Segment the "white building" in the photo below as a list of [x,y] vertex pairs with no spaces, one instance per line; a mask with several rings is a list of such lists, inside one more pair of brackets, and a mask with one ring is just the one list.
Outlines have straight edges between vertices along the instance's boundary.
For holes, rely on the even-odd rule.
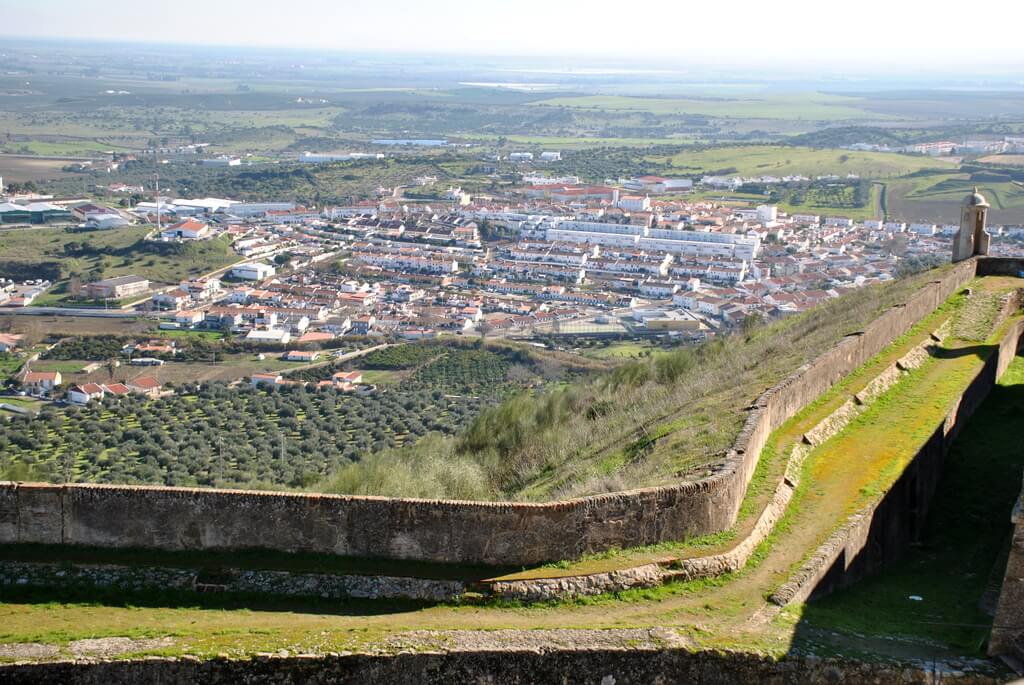
[[237,166],[241,165],[241,158],[226,155],[222,155],[218,157],[200,160],[203,166],[218,167],[224,167]]
[[247,280],[261,280],[273,276],[276,272],[275,267],[261,262],[252,262],[233,267],[230,273],[232,277]]
[[213,233],[211,227],[206,223],[192,219],[186,219],[186,220],[176,223],[162,230],[161,234],[161,238],[165,240],[200,240],[204,238],[211,237]]
[[759,205],[756,210],[756,214],[757,220],[764,224],[775,223],[778,217],[778,210],[777,206],[769,205]]
[[658,229],[639,226],[605,223],[573,221],[562,221],[546,229],[546,240],[580,244],[588,244],[635,248],[686,255],[751,260],[757,255],[760,245],[759,237],[739,234],[702,232],[673,229]]
[[561,153],[558,151],[543,151],[540,155],[540,160],[546,162],[561,161]]
[[361,153],[357,152],[343,153],[321,153],[305,151],[299,157],[299,161],[305,163],[322,163],[341,162],[366,159],[384,159],[385,155],[382,153]]
[[637,212],[649,211],[651,206],[649,197],[645,196],[627,195],[620,198],[617,204],[618,207],[626,211]]
[[667,178],[663,180],[663,185],[667,193],[668,192],[679,190],[685,190],[693,187],[693,182],[691,179],[671,178]]
[[826,217],[824,224],[827,226],[847,228],[854,226],[854,220],[844,217]]
[[172,209],[179,215],[204,213],[211,214],[217,212],[226,210],[237,203],[234,201],[220,198],[206,197],[207,198],[183,199],[175,199],[171,201]]
[[115,213],[97,213],[88,215],[85,224],[86,227],[100,229],[109,229],[129,225],[130,221],[119,214]]
[[533,161],[534,157],[533,153],[527,152],[514,152],[509,154],[509,161],[514,162],[522,162]]
[[290,331],[286,329],[254,329],[245,336],[247,341],[268,343],[287,344],[291,339]]

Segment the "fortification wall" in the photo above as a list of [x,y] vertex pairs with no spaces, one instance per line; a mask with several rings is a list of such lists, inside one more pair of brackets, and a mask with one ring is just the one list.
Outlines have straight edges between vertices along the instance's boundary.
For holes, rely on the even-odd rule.
[[1006,681],[1006,674],[997,666],[976,662],[928,663],[876,663],[794,656],[777,660],[767,656],[735,652],[693,651],[683,648],[548,648],[483,648],[473,651],[403,653],[392,655],[266,656],[248,660],[150,657],[145,659],[98,662],[87,661],[0,665],[0,683],[37,684],[62,683],[86,685],[182,685],[200,682],[214,684],[257,683],[288,685],[303,683],[361,684],[379,682],[397,685],[421,685],[433,683],[461,683],[485,685],[568,684],[636,685],[654,683],[793,683],[873,685],[877,683],[991,685]]
[[343,555],[465,563],[531,565],[619,547],[632,547],[717,532],[732,526],[767,436],[799,410],[929,314],[975,275],[977,259],[959,263],[941,279],[925,286],[902,305],[891,308],[861,332],[848,337],[756,400],[730,454],[711,476],[694,482],[540,504],[442,501],[226,490],[94,485],[0,484],[0,543],[39,543],[183,550],[263,548],[282,551],[333,553]]
[[1013,531],[1010,550],[989,644],[989,654],[994,656],[1009,655],[1024,663],[1024,492],[1023,490],[1012,514]]
[[875,573],[902,555],[913,541],[919,538],[926,520],[930,503],[942,474],[945,459],[953,442],[1018,352],[1024,339],[1024,321],[1015,321],[1001,340],[998,349],[988,359],[885,496],[853,515],[846,524],[830,536],[792,578],[771,596],[771,601],[781,606],[824,595]]

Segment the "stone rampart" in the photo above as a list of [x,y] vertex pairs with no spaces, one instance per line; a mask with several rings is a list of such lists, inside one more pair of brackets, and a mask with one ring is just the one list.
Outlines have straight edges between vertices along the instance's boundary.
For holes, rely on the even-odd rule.
[[974,276],[978,261],[973,259],[955,265],[943,278],[921,288],[906,303],[887,310],[861,332],[851,335],[756,400],[732,450],[712,475],[697,481],[547,503],[470,502],[159,487],[1,483],[0,488],[0,543],[37,543],[178,550],[262,548],[288,552],[315,552],[364,557],[510,565],[530,565],[623,547],[640,546],[717,532],[732,526],[767,436],[789,418],[929,314]]
[[551,646],[544,648],[499,648],[458,651],[370,655],[366,654],[263,656],[248,660],[151,657],[142,659],[98,662],[79,661],[0,665],[0,682],[23,685],[59,683],[86,685],[161,685],[259,683],[287,685],[307,683],[422,685],[433,683],[461,683],[485,685],[583,685],[636,685],[654,683],[745,683],[875,685],[879,683],[990,685],[1006,681],[1006,673],[994,665],[977,662],[930,663],[883,663],[795,656],[778,659],[751,653],[689,650],[681,647],[659,648],[570,648]]
[[1023,490],[1012,515],[1013,530],[1009,555],[999,598],[988,650],[990,655],[997,656],[1007,655],[1024,664],[1024,492]]
[[823,543],[789,581],[772,594],[771,601],[781,606],[805,601],[848,585],[879,570],[886,564],[902,555],[912,541],[918,538],[927,516],[928,507],[942,472],[942,467],[952,443],[1018,352],[1024,335],[1024,320],[1012,323],[994,353],[990,355],[962,395],[951,408],[885,496],[855,514]]

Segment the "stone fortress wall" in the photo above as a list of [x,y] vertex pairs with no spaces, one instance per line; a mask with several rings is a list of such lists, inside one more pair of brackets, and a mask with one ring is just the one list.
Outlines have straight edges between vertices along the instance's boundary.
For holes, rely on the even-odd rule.
[[546,503],[468,502],[161,487],[0,483],[0,543],[34,543],[173,550],[197,550],[262,548],[288,552],[315,552],[354,556],[459,563],[526,565],[571,558],[616,547],[633,547],[718,532],[732,526],[768,435],[849,372],[861,365],[933,311],[975,275],[1019,273],[1024,266],[1019,260],[982,259],[961,261],[940,279],[923,287],[904,304],[892,307],[859,333],[852,334],[757,399],[731,451],[713,474],[698,481]]
[[993,655],[1009,655],[1020,663],[1024,665],[1024,489],[1011,515],[1013,530],[1008,558],[989,644],[988,654]]
[[598,685],[645,685],[651,683],[841,683],[845,685],[875,685],[879,683],[993,685],[1007,681],[1000,669],[977,669],[977,662],[939,664],[859,661],[793,655],[777,660],[769,656],[732,651],[694,651],[690,648],[643,646],[626,648],[605,646],[568,648],[553,642],[545,648],[486,647],[451,651],[401,652],[394,654],[342,654],[323,656],[267,654],[254,659],[163,657],[96,662],[88,660],[7,664],[0,666],[0,684],[47,685],[54,683],[75,683],[81,685],[170,685],[259,683],[286,685],[309,682],[354,685],[379,682],[395,685],[421,685],[457,683],[504,685],[584,683]]

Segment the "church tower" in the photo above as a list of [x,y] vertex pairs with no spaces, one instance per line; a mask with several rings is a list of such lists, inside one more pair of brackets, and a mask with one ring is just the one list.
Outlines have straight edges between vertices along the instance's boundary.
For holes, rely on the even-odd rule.
[[989,250],[990,236],[986,230],[987,213],[990,206],[983,195],[979,193],[976,186],[973,192],[965,198],[962,207],[960,228],[954,240],[952,259],[954,263],[964,260],[976,255],[987,255]]

